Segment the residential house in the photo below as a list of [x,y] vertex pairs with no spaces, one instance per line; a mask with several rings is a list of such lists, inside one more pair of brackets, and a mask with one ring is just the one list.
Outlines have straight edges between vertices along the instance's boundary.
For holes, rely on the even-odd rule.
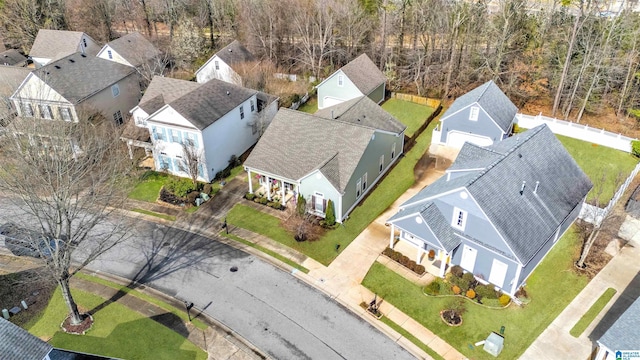
[[11,98],[20,115],[24,117],[36,117],[46,119],[59,119],[67,121],[77,121],[81,118],[100,113],[108,119],[113,119],[118,123],[123,123],[128,110],[134,107],[140,99],[140,89],[135,69],[121,64],[78,52],[50,63],[30,73]]
[[510,135],[515,117],[518,109],[493,81],[489,81],[455,100],[440,119],[440,123],[433,133],[432,144],[438,144],[458,149],[462,147],[465,142],[469,142],[482,146],[486,146],[502,140]]
[[100,49],[98,43],[85,33],[76,31],[51,30],[45,29],[40,29],[29,53],[29,56],[33,61],[37,69],[51,62],[78,52],[91,56],[95,56]]
[[10,49],[5,51],[0,52],[0,65],[21,67],[27,65],[27,58],[15,49]]
[[391,225],[390,248],[394,246],[396,239],[416,249],[416,262],[421,262],[424,253],[433,250],[437,255],[438,275],[442,277],[448,265],[460,265],[465,271],[473,273],[480,282],[493,284],[512,297],[577,217],[592,183],[545,124],[489,146],[481,147],[472,143],[466,143],[445,175],[401,205],[399,211],[386,222]]
[[0,65],[0,126],[9,120],[16,114],[16,110],[10,99],[12,95],[29,74],[31,70],[24,67],[4,66]]
[[[638,324],[640,324],[640,299],[636,298],[605,332],[596,342],[598,350],[593,360],[607,360],[630,359],[635,359],[640,357],[640,331],[638,331]],[[632,301],[625,298],[624,301]],[[623,299],[622,296],[619,301]]]
[[386,77],[370,59],[366,54],[362,54],[335,72],[330,76],[316,86],[318,98],[318,109],[323,109],[340,103],[349,100],[363,96],[367,96],[377,104],[380,104],[385,98]]
[[148,40],[144,36],[138,32],[133,32],[125,35],[104,45],[96,56],[103,59],[110,60],[128,66],[139,68],[152,65],[159,55],[160,57],[160,51]]
[[[291,198],[297,198],[297,194],[303,195],[315,214],[324,217],[329,199],[333,202],[337,221],[341,223],[397,160],[403,151],[405,126],[367,97],[363,96],[320,111],[313,115],[281,108],[243,165],[249,175],[249,193],[264,193],[270,200],[276,199],[284,204]],[[258,178],[260,189],[254,189],[251,179]]]
[[131,111],[136,122],[149,129],[154,146],[153,151],[156,168],[165,170],[179,176],[190,177],[185,168],[187,159],[183,145],[192,146],[198,156],[199,170],[198,178],[207,182],[213,180],[217,172],[227,167],[232,156],[240,156],[255,144],[260,134],[260,126],[269,122],[277,110],[277,99],[254,90],[248,89],[216,79],[212,79],[204,84],[155,76],[140,104]]
[[217,79],[237,85],[242,86],[242,80],[241,75],[242,71],[242,67],[253,62],[256,62],[256,58],[237,40],[235,40],[220,50],[215,54],[195,72],[197,83],[204,83],[212,79]]

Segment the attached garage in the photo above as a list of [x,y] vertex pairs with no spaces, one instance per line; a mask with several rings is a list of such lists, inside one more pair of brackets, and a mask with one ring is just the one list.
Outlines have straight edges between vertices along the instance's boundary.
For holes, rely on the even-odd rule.
[[323,108],[324,108],[336,105],[341,103],[345,101],[345,100],[340,99],[328,96],[325,96],[323,99]]
[[488,146],[493,144],[493,140],[487,137],[468,133],[464,133],[455,131],[451,131],[448,133],[446,145],[450,147],[457,148],[461,148],[465,142],[469,142],[481,146]]

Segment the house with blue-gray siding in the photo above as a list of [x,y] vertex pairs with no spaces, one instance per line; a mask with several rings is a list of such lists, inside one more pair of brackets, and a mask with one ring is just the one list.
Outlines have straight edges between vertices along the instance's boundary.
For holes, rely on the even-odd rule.
[[417,262],[421,262],[423,255],[432,249],[437,255],[440,276],[444,276],[447,266],[459,265],[466,271],[474,274],[479,281],[493,284],[512,297],[577,217],[592,183],[545,124],[488,146],[483,147],[470,143],[464,144],[457,158],[442,178],[422,190],[402,205],[397,213],[387,221],[391,228],[390,245],[392,249],[397,240],[408,243],[416,249]]
[[[365,95],[319,111],[313,115],[288,109],[280,109],[244,164],[249,177],[249,193],[262,193],[270,200],[281,201],[282,205],[302,194],[309,205],[309,211],[321,217],[325,216],[329,199],[333,202],[337,222],[343,222],[349,214],[398,159],[403,151],[405,126]],[[258,181],[257,188],[252,185],[254,178]]]
[[366,54],[362,54],[335,72],[330,76],[316,86],[318,99],[318,109],[324,109],[352,99],[358,98],[362,96],[367,96],[378,105],[384,100],[385,96],[386,77]]
[[433,133],[432,143],[460,149],[466,141],[481,146],[486,146],[502,140],[510,135],[515,117],[518,109],[493,81],[489,81],[456,99],[440,119],[440,123]]

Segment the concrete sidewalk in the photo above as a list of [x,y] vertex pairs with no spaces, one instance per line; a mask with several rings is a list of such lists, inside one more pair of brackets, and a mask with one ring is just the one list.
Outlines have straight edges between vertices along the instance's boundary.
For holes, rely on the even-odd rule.
[[[640,244],[632,241],[621,249],[599,273],[587,285],[565,309],[531,345],[520,358],[524,360],[589,359],[596,345],[589,337],[602,320],[604,316],[617,318],[616,309],[611,307],[619,300],[624,301],[631,301],[635,299],[621,299],[625,290],[640,271]],[[616,289],[616,293],[594,320],[578,338],[573,337],[569,332],[596,300],[610,287]],[[640,239],[640,221],[628,216],[620,230],[619,236],[627,240],[634,238]],[[609,322],[612,319],[604,319]]]

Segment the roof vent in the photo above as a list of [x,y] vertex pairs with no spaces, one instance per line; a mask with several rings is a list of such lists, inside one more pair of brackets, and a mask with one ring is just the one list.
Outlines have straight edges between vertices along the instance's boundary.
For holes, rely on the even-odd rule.
[[536,183],[533,193],[536,194],[537,194],[537,192],[540,182],[538,181],[536,181]]
[[526,181],[523,181],[522,184],[520,192],[520,195],[523,195],[526,184]]
[[61,69],[61,67],[57,65],[54,65],[54,68],[57,69]]
[[69,59],[69,62],[74,63],[75,63],[75,60],[73,59]]
[[86,54],[82,53],[84,54],[80,54],[81,57],[86,58]]
[[522,154],[520,152],[518,155],[519,158],[522,158]]
[[230,95],[230,92],[228,91],[226,91],[226,95]]
[[228,49],[229,52],[232,52],[232,49]]

